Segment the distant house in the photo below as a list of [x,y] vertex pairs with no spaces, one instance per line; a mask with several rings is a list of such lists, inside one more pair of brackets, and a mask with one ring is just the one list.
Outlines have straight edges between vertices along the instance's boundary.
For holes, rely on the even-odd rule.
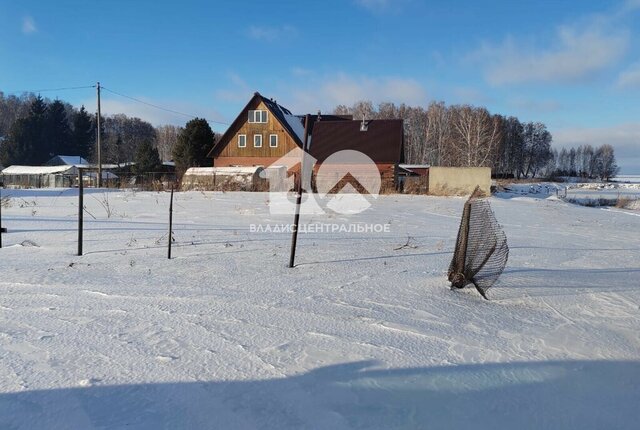
[[1,172],[1,177],[0,181],[4,182],[4,185],[9,188],[38,188],[61,187],[71,187],[77,184],[78,169],[74,166],[62,165],[64,166],[26,166],[14,165],[3,169]]
[[[209,155],[213,160],[213,167],[266,167],[274,165],[287,155],[298,149],[302,149],[305,141],[305,115],[295,115],[272,99],[268,99],[256,92],[231,125],[210,151]],[[307,127],[309,138],[309,154],[317,160],[315,168],[316,173],[321,163],[337,151],[348,150],[358,151],[366,155],[376,164],[382,177],[383,187],[393,187],[396,182],[395,177],[398,164],[403,160],[403,120],[380,120],[354,121],[351,116],[325,115],[309,115],[310,122]],[[299,164],[296,168],[291,168],[290,173],[299,171]]]
[[56,155],[44,164],[46,166],[60,166],[64,165],[71,166],[87,166],[90,164],[87,160],[80,156]]

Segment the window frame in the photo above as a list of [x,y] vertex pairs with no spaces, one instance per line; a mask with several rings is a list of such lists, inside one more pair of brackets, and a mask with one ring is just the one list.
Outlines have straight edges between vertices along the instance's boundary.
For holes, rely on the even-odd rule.
[[[247,144],[247,135],[245,134],[239,134],[238,137],[238,148],[246,148]],[[241,138],[244,137],[244,143],[245,144],[241,145]]]
[[[263,135],[261,134],[254,134],[253,137],[254,148],[262,148],[263,146]],[[258,137],[260,138],[259,141],[260,144],[258,146],[256,139]]]
[[[251,123],[267,123],[268,121],[268,111],[266,110],[259,110],[255,109],[257,110],[249,110],[248,113],[248,122]],[[259,113],[258,117],[259,117],[257,121],[256,118],[256,113]]]
[[[277,148],[278,146],[279,141],[278,143],[279,137],[278,139],[278,134],[270,134],[269,137],[269,147],[272,148]],[[272,137],[275,137],[275,145],[273,144],[272,143]]]

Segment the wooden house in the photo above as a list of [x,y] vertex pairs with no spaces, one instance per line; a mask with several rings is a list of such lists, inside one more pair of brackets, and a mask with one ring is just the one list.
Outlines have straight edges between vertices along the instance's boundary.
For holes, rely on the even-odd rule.
[[304,139],[304,127],[300,118],[293,115],[290,111],[256,92],[249,102],[218,141],[208,155],[213,159],[213,167],[260,166],[265,167],[272,164],[295,148],[302,147]]
[[[268,99],[256,92],[231,125],[214,146],[209,155],[213,160],[213,167],[269,167],[297,148],[303,148],[305,129],[304,125],[305,115],[295,115],[272,99]],[[384,189],[394,185],[397,166],[403,159],[403,120],[386,120],[354,121],[351,116],[331,115],[318,115],[309,115],[310,121],[307,128],[309,136],[309,154],[317,159],[316,172],[320,164],[332,154],[342,150],[352,150],[362,152],[374,161],[379,168]],[[289,172],[295,172],[299,167]]]

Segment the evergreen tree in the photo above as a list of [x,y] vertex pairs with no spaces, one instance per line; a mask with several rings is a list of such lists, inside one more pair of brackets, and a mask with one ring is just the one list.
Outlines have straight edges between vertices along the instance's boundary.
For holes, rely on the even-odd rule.
[[40,165],[49,160],[47,149],[46,123],[47,121],[47,103],[42,97],[38,95],[31,104],[29,115],[27,119],[29,155],[27,160],[27,164]]
[[0,154],[0,161],[5,165],[17,164],[36,165],[40,165],[49,160],[48,159],[46,132],[47,103],[39,96],[33,99],[26,117],[16,120],[11,127],[8,138],[2,146],[2,150]]
[[7,166],[15,164],[27,164],[31,156],[31,152],[28,119],[26,118],[21,118],[14,122],[10,129],[6,140],[5,140],[0,148],[0,164]]
[[71,134],[71,130],[65,106],[61,101],[56,100],[49,105],[47,112],[45,127],[45,140],[47,155],[47,160],[56,155],[77,155],[72,144]]
[[158,151],[149,140],[145,140],[137,148],[134,161],[135,163],[134,171],[138,174],[157,171],[161,165],[160,157]]
[[188,167],[203,166],[209,166],[211,162],[207,155],[214,145],[215,139],[214,134],[209,125],[205,119],[196,118],[188,122],[185,127],[180,133],[176,144],[173,150],[173,155],[178,172],[183,173]]
[[83,106],[75,113],[73,119],[73,128],[71,140],[72,141],[73,155],[79,155],[87,160],[92,152],[95,139],[95,127],[94,122]]

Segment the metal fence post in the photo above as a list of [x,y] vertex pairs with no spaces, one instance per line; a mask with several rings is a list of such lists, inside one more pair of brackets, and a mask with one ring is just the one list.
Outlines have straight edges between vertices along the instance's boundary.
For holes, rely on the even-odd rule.
[[172,243],[172,224],[173,204],[173,200],[174,188],[172,184],[171,191],[170,199],[169,214],[169,221],[168,242],[168,259],[171,259]]
[[82,257],[83,253],[83,199],[83,173],[82,168],[78,168],[78,190],[79,198],[78,205],[79,203],[78,214],[78,250],[77,255]]

